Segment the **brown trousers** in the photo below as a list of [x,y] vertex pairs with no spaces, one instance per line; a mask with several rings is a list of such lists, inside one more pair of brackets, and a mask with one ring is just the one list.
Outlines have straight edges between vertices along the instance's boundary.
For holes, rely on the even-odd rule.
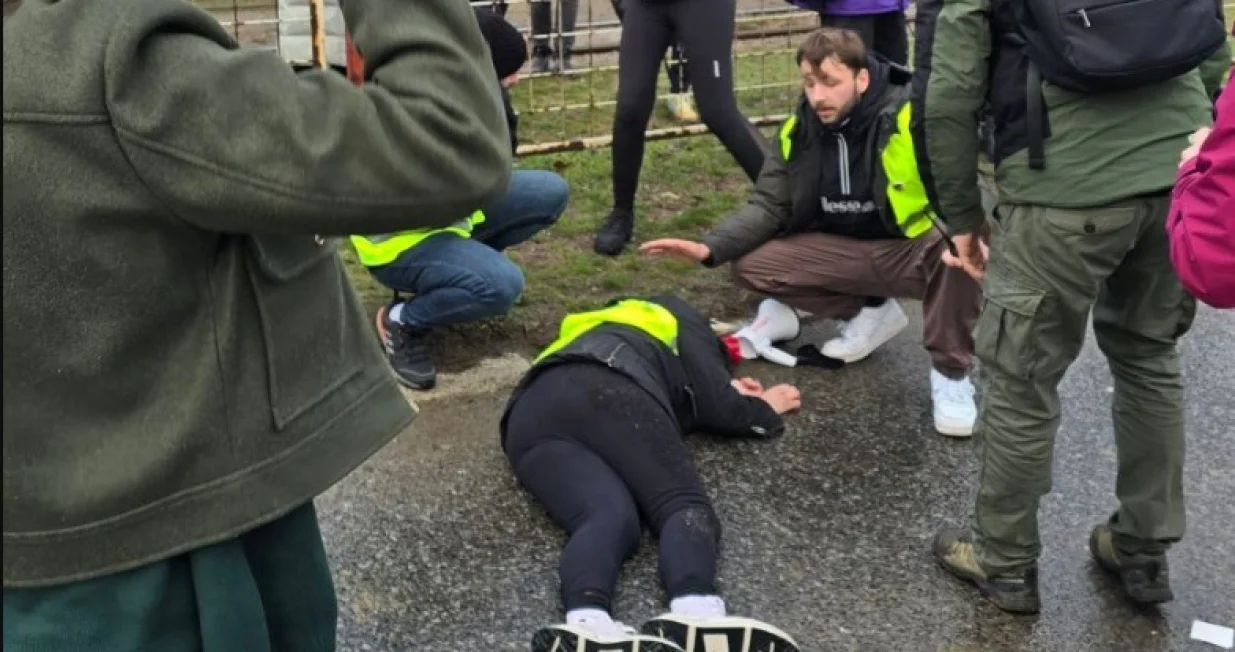
[[974,350],[973,330],[980,310],[981,286],[961,270],[945,266],[941,257],[947,246],[937,230],[914,239],[863,240],[818,233],[806,233],[773,239],[735,262],[732,269],[739,285],[821,318],[845,320],[855,317],[870,296],[922,300],[924,316],[924,343],[937,370],[953,379],[965,374],[970,368]]

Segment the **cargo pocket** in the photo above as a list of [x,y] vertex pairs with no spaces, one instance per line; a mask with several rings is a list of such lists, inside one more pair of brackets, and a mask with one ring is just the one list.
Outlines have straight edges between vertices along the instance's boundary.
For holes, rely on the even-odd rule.
[[1033,379],[1038,372],[1044,352],[1041,347],[1042,329],[1041,311],[1046,291],[1023,287],[1000,277],[988,275],[984,288],[982,311],[978,321],[975,337],[975,353],[983,368],[1026,380]]
[[346,277],[341,270],[337,255],[337,240],[300,236],[253,236],[247,239],[250,245],[249,274],[257,306],[266,358],[270,406],[275,428],[281,430],[298,417],[324,400],[361,371],[363,360],[357,341],[359,329],[348,329],[355,311]]

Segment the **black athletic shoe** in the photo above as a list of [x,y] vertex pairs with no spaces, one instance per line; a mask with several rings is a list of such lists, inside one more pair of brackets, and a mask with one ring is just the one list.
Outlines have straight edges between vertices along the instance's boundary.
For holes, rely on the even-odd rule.
[[1102,524],[1095,527],[1091,534],[1089,548],[1094,559],[1104,570],[1118,576],[1126,593],[1134,602],[1144,605],[1152,605],[1171,601],[1174,597],[1169,580],[1169,570],[1166,554],[1140,555],[1126,555],[1119,550],[1115,542],[1115,535],[1109,524]]
[[390,306],[384,306],[378,310],[376,317],[377,329],[389,363],[399,382],[406,387],[416,390],[430,390],[436,385],[436,368],[430,356],[426,340],[427,333],[392,320],[388,316]]
[[672,641],[682,647],[685,652],[709,652],[713,650],[724,650],[728,652],[799,652],[796,642],[786,633],[770,625],[750,618],[728,617],[707,619],[691,618],[669,613],[653,619],[644,624],[641,630],[644,634],[661,637]]
[[578,627],[563,624],[543,628],[534,635],[532,641],[532,652],[684,652],[680,646],[666,639],[637,633],[632,630],[625,634],[615,637],[603,637]]
[[595,238],[594,247],[595,252],[607,256],[616,256],[620,254],[632,238],[634,217],[632,213],[623,210],[613,209],[600,228]]

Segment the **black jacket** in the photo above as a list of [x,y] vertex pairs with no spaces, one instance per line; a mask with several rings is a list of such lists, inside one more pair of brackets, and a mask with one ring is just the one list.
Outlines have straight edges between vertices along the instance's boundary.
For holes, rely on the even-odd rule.
[[[779,150],[769,152],[755,185],[755,192],[747,203],[722,221],[703,240],[713,254],[704,264],[714,266],[734,261],[774,238],[803,232],[818,231],[865,238],[898,238],[903,236],[897,229],[887,200],[886,181],[879,156],[895,129],[895,111],[907,100],[911,75],[908,70],[872,55],[870,60],[871,86],[847,123],[838,128],[845,141],[849,166],[845,184],[838,163],[841,149],[836,130],[830,130],[820,122],[804,96],[795,109],[796,125],[791,135],[792,151],[787,162]],[[860,193],[875,205],[873,211],[850,211],[857,219],[847,219],[844,210],[823,211],[823,198],[865,202]]]
[[877,132],[876,123],[884,109],[889,87],[887,64],[872,56],[869,64],[870,86],[844,121],[836,125],[827,125],[818,120],[813,109],[804,96],[798,107],[798,127],[794,135],[796,155],[790,160],[790,170],[796,182],[792,188],[795,212],[802,214],[795,220],[810,230],[860,239],[882,239],[903,237],[882,219],[877,201],[875,172],[878,154],[873,142]]
[[732,387],[732,369],[722,343],[712,331],[708,319],[683,300],[670,296],[657,296],[646,299],[667,308],[677,319],[679,331],[677,355],[643,331],[622,325],[603,325],[588,331],[566,347],[537,364],[527,372],[512,394],[501,420],[501,439],[505,445],[507,417],[525,388],[545,369],[564,364],[603,364],[627,376],[656,399],[677,422],[682,432],[705,431],[726,436],[768,438],[784,433],[784,421],[762,398],[743,396]]

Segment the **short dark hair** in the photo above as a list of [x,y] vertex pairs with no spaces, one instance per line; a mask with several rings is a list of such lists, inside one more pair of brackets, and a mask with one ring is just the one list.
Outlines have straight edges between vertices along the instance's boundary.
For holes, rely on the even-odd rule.
[[866,47],[860,35],[854,30],[824,27],[816,30],[808,35],[797,51],[796,60],[799,66],[804,61],[809,62],[814,68],[818,68],[824,60],[834,57],[845,66],[856,72],[867,68]]

